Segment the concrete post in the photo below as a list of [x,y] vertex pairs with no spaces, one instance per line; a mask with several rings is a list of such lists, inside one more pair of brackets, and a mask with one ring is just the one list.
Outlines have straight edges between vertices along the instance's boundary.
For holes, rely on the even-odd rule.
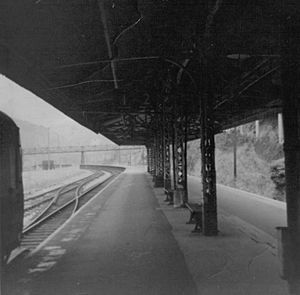
[[85,154],[83,150],[81,152],[81,160],[80,165],[85,165]]
[[256,120],[255,123],[255,138],[258,138],[259,136],[260,128],[259,124],[259,120]]
[[278,140],[280,144],[283,144],[284,140],[283,124],[283,122],[282,113],[278,113]]
[[237,175],[237,129],[236,126],[233,130],[233,171],[234,185],[236,185]]
[[47,149],[47,170],[50,170],[50,128],[47,128],[48,131],[47,136],[48,141],[47,139],[47,146],[48,144]]

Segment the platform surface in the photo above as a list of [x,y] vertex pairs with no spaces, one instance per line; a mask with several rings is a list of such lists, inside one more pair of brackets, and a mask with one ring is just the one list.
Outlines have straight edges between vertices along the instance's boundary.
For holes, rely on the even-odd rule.
[[[274,251],[265,243],[259,243],[239,229],[243,226],[232,216],[221,211],[219,216],[220,232],[219,237],[205,237],[200,234],[191,234],[193,226],[185,224],[190,214],[187,209],[175,209],[164,202],[165,197],[161,188],[153,188],[150,176],[141,169],[127,169],[106,189],[86,206],[50,240],[38,251],[24,261],[16,261],[6,278],[2,293],[12,295],[68,294],[77,295],[108,294],[142,294],[165,295],[188,294],[220,294],[241,295],[246,294],[283,295],[288,294],[286,284],[279,276],[279,264]],[[257,236],[261,233],[254,231]]]
[[50,294],[70,294],[74,295],[111,294],[196,294],[196,287],[186,265],[183,255],[171,231],[171,227],[162,211],[157,209],[159,205],[151,187],[150,187],[145,174],[133,171],[129,171],[120,175],[120,177],[87,206],[50,241],[38,252],[25,262],[23,270],[16,271],[17,284],[10,285],[9,294],[43,295]]

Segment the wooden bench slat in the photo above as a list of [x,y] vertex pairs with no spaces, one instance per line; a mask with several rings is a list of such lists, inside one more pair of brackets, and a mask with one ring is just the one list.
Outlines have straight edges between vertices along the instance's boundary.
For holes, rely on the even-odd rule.
[[197,212],[202,211],[202,206],[201,204],[193,203],[186,203],[187,208],[191,211],[195,211]]
[[173,198],[174,190],[170,188],[164,188],[164,191],[166,195],[166,199],[163,201],[168,202],[169,202],[169,205],[173,205],[174,204],[173,202]]
[[202,206],[201,204],[193,203],[186,203],[186,207],[189,209],[190,213],[190,218],[187,224],[195,224],[195,228],[194,228],[193,232],[201,232],[202,230]]

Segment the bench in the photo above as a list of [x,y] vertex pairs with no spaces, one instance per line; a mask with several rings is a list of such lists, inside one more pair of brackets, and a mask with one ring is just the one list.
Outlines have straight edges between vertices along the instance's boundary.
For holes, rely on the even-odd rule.
[[190,213],[190,218],[187,224],[195,224],[195,227],[193,231],[191,232],[202,232],[202,204],[192,203],[185,203],[186,207],[189,209]]
[[165,188],[164,191],[166,195],[166,199],[163,201],[168,202],[170,203],[167,205],[173,205],[174,203],[173,198],[174,192],[170,187],[169,189]]

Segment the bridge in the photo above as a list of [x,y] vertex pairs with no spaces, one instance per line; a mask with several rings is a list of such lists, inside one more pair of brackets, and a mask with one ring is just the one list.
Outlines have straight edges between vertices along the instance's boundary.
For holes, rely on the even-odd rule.
[[103,151],[103,152],[108,151],[128,151],[139,150],[141,151],[146,147],[142,146],[129,146],[105,145],[93,145],[89,146],[67,146],[61,147],[63,146],[53,147],[47,147],[27,148],[23,148],[22,150],[22,154],[25,155],[39,155],[46,154],[75,153]]
[[48,163],[48,167],[50,167],[50,155],[57,154],[73,154],[80,153],[80,164],[85,166],[86,162],[86,153],[95,152],[111,153],[111,158],[116,160],[121,165],[121,159],[124,154],[128,157],[127,162],[129,162],[129,165],[132,165],[132,153],[139,153],[141,157],[142,163],[140,164],[145,164],[144,159],[146,152],[145,146],[129,146],[107,145],[92,145],[90,146],[68,146],[48,147],[26,148],[22,148],[22,155],[24,156],[47,155]]
[[186,166],[187,141],[199,138],[202,158],[202,193],[199,197],[203,203],[203,235],[208,236],[217,236],[219,231],[216,182],[214,136],[223,130],[276,113],[283,113],[285,143],[284,147],[286,172],[287,227],[281,229],[285,264],[288,269],[286,277],[293,292],[300,292],[300,222],[300,139],[299,72],[300,56],[299,52],[300,4],[295,1],[285,0],[280,2],[227,0],[171,1],[140,0],[116,1],[32,1],[14,3],[4,0],[1,12],[3,31],[0,41],[0,65],[1,73],[28,89],[81,124],[121,145],[146,145],[148,158],[148,171],[153,177],[155,186],[174,191],[175,206],[185,206],[189,199]]

